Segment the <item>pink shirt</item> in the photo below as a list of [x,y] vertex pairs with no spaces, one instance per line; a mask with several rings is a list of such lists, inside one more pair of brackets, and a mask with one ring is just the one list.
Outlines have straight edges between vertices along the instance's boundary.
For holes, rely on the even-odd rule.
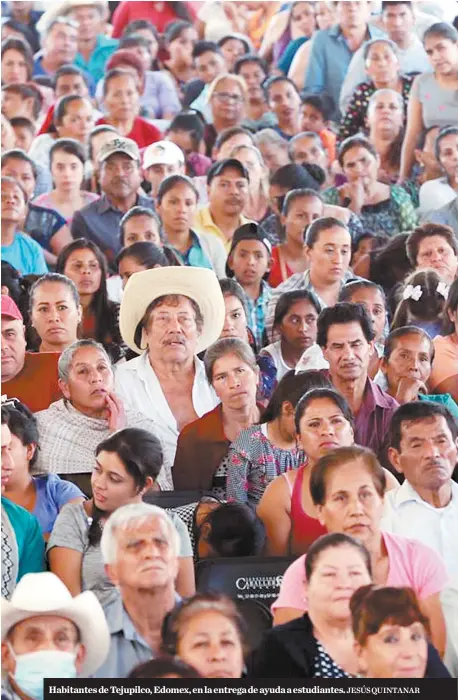
[[[44,193],[34,198],[33,203],[46,208],[55,210],[59,213],[65,218],[66,218],[64,214],[55,207],[51,198],[50,193]],[[85,191],[82,191],[82,194],[85,206],[99,199],[99,195]],[[66,219],[67,224],[70,228],[72,221],[73,217],[68,218],[70,219]]]
[[[441,592],[447,582],[448,578],[444,562],[434,550],[417,541],[382,531],[382,536],[388,553],[389,567],[386,585],[398,587],[408,586],[412,588],[420,600]],[[305,564],[306,555],[304,554],[291,564],[284,574],[279,596],[271,608],[273,614],[279,608],[295,608],[305,612],[309,609],[306,595]]]

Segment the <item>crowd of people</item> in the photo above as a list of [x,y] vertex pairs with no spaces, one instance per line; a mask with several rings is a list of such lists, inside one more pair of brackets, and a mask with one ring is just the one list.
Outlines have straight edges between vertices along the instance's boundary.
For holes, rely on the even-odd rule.
[[[254,2],[208,0],[197,2],[55,0],[51,2],[2,2],[1,227],[1,490],[2,700],[43,700],[43,678],[458,678],[458,3],[408,1]],[[255,644],[246,610],[239,600],[201,586],[197,574],[202,560],[253,558],[287,562],[272,610],[258,603],[269,624]]]

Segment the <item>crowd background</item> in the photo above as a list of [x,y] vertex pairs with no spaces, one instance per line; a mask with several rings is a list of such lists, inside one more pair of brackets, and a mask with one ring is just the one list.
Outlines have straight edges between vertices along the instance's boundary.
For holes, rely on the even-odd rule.
[[[42,700],[44,677],[431,678],[458,676],[458,37],[458,2],[346,1],[329,2],[185,2],[57,0],[55,2],[1,2],[1,109],[2,525],[2,699]],[[231,566],[240,566],[257,585],[268,565],[272,580],[281,581],[272,604],[228,593]]]

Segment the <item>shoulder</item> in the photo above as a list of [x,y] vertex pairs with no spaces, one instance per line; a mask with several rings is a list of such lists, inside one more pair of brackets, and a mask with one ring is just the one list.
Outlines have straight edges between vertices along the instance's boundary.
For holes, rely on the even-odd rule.
[[221,406],[219,403],[216,407],[188,425],[184,427],[180,434],[180,438],[185,437],[189,438],[194,437],[199,440],[205,439],[205,438],[213,440],[216,436],[215,431],[222,429],[222,419]]
[[36,521],[35,517],[25,509],[2,495],[1,504],[5,510],[11,522],[13,529],[19,529],[17,528],[27,529],[34,526]]

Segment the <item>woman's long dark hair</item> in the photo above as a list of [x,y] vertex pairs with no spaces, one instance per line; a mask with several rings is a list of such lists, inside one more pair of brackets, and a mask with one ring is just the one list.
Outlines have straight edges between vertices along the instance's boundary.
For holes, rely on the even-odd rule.
[[99,289],[94,294],[90,307],[95,317],[95,340],[103,344],[107,342],[107,338],[112,336],[112,326],[111,321],[113,313],[113,304],[108,300],[107,281],[107,266],[105,257],[98,246],[91,241],[83,238],[79,238],[67,245],[59,254],[56,264],[56,272],[65,275],[65,266],[71,254],[78,250],[89,250],[93,252],[99,264],[101,271],[101,280]]
[[[102,452],[116,454],[124,466],[128,474],[133,478],[138,493],[145,487],[147,478],[151,477],[155,482],[160,472],[163,464],[163,452],[161,443],[151,432],[137,428],[126,428],[115,433],[104,440],[97,446],[95,455],[98,456]],[[94,503],[91,523],[88,532],[88,546],[97,546],[100,542],[102,531],[100,525],[101,519],[106,517],[107,513],[97,508]]]

